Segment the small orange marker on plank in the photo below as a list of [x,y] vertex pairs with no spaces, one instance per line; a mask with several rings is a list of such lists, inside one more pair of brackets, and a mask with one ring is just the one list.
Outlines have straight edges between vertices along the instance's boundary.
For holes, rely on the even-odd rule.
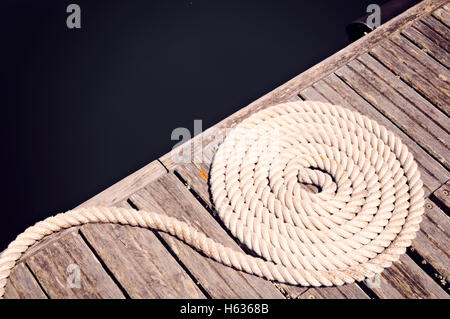
[[209,177],[207,173],[206,173],[201,169],[199,169],[200,174],[203,178],[208,179]]
[[439,41],[436,41],[436,46],[440,47],[438,46],[440,45]]

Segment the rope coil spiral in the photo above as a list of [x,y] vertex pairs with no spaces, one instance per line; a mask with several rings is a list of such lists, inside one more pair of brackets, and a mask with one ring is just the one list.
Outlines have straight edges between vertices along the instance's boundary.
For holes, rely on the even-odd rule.
[[[259,257],[248,255],[217,243],[188,224],[168,216],[146,211],[111,207],[97,207],[74,210],[48,218],[29,228],[17,237],[0,256],[0,297],[4,296],[6,283],[18,259],[32,245],[46,236],[63,229],[88,223],[116,223],[160,230],[175,236],[216,261],[239,270],[275,281],[306,286],[322,286],[341,285],[370,277],[388,267],[404,253],[418,230],[424,210],[424,194],[417,164],[405,145],[393,133],[361,114],[331,104],[311,101],[302,101],[280,104],[261,111],[244,120],[228,135],[215,154],[211,169],[210,186],[215,207],[224,224],[236,238]],[[306,190],[301,184],[314,185],[320,190],[316,193]]]

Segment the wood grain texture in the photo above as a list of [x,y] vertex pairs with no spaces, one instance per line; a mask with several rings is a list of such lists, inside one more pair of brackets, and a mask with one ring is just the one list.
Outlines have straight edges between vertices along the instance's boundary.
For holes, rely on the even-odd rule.
[[19,265],[15,267],[10,277],[5,291],[4,298],[7,299],[47,299],[47,297],[40,287],[35,279],[27,267],[23,264],[19,264]]
[[117,203],[125,199],[130,195],[146,185],[157,179],[166,173],[166,171],[159,161],[155,160],[139,170],[128,176],[82,204],[77,207],[104,206],[113,206]]
[[437,9],[432,13],[433,17],[434,17],[440,21],[445,25],[448,27],[450,27],[450,5],[448,4],[446,4],[441,7]]
[[381,274],[380,279],[380,287],[372,287],[371,289],[381,298],[404,299],[437,299],[435,298],[449,299],[448,294],[431,278],[409,257],[406,255],[401,255],[399,262],[395,262],[392,267],[385,269]]
[[426,199],[425,204],[425,213],[422,221],[420,225],[420,230],[413,242],[412,248],[424,259],[424,263],[428,263],[436,269],[443,278],[448,282],[450,281],[450,237],[450,217],[445,214],[438,206],[429,199]]
[[[246,274],[225,266],[203,256],[188,245],[168,234],[159,232],[160,236],[177,257],[189,270],[209,295],[214,298],[284,298],[279,290],[270,282],[252,275]],[[175,217],[187,223],[206,234],[211,238],[227,246],[240,250],[240,248],[211,215],[200,204],[184,185],[173,174],[169,173],[134,194],[130,198],[135,205],[141,209],[152,210]]]
[[18,264],[25,262],[30,257],[37,253],[42,249],[53,244],[59,240],[61,238],[69,234],[70,233],[74,233],[78,232],[79,226],[75,226],[52,234],[45,237],[38,242],[32,245],[21,257],[18,262]]
[[417,162],[421,173],[421,177],[424,183],[424,189],[426,196],[436,189],[446,180],[450,177],[449,173],[442,165],[427,154],[421,147],[388,119],[359,95],[350,87],[333,73],[322,80],[315,83],[310,87],[300,92],[301,96],[306,99],[324,101],[343,105],[353,110],[365,115],[383,125],[401,138],[402,142],[406,145],[413,155]]
[[[153,231],[143,228],[113,224],[88,224],[82,226],[80,231],[88,241],[91,247],[125,290],[131,298],[206,298],[200,290],[181,266],[171,255],[156,236]],[[131,208],[125,201],[116,206]]]
[[[31,257],[27,259],[27,264],[35,275],[37,279],[50,298],[124,298],[124,295],[104,269],[99,261],[85,243],[78,233],[72,232],[42,249]],[[77,282],[71,280],[72,272],[68,265],[76,265],[80,271],[80,284],[79,288],[68,284]]]
[[449,86],[450,76],[449,70],[442,65],[438,63],[412,43],[399,35],[393,35],[370,50],[370,53],[398,75],[403,80],[423,95],[430,101],[448,115],[450,112],[449,100],[450,94],[448,90]]
[[301,299],[369,299],[369,296],[363,292],[363,291],[356,283],[351,285],[346,285],[335,287],[331,287],[311,288],[297,298]]
[[435,191],[433,193],[432,199],[437,203],[441,204],[441,205],[446,207],[448,212],[450,205],[450,180],[448,180]]
[[436,157],[447,169],[450,168],[448,161],[450,158],[450,151],[447,145],[450,125],[450,121],[447,115],[442,112],[435,107],[418,94],[382,65],[368,55],[363,55],[335,72],[341,78],[359,94],[368,101],[381,113],[392,121],[393,123],[425,149]]
[[444,38],[444,37],[422,21],[418,21],[410,27],[402,31],[402,34],[407,37],[410,41],[414,43],[425,52],[448,68],[450,65],[450,55],[449,57],[450,48],[448,40]]
[[449,38],[448,28],[450,28],[432,16],[433,15],[427,15],[420,19],[420,21],[439,34],[447,41],[448,41],[450,37]]

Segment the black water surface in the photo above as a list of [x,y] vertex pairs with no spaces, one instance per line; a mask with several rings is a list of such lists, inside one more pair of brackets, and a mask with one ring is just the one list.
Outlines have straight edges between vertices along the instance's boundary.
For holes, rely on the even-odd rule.
[[[375,1],[347,0],[332,1],[272,0],[213,1],[86,0],[1,0],[0,5],[0,32],[1,180],[1,196],[0,251],[28,226],[46,217],[73,207],[170,150],[176,142],[169,139],[175,127],[185,127],[192,131],[194,119],[202,119],[204,130],[347,45],[346,25],[365,13],[367,5]],[[68,29],[66,25],[66,8],[71,2],[81,6],[81,29]]]

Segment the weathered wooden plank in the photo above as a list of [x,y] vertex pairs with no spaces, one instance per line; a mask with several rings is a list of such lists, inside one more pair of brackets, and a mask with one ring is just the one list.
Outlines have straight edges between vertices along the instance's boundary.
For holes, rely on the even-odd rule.
[[125,199],[130,195],[151,182],[155,180],[166,173],[166,170],[159,161],[155,160],[139,170],[128,176],[82,204],[78,207],[101,206],[113,206],[117,203]]
[[445,299],[449,299],[448,294],[412,260],[412,259],[405,254],[400,257],[399,262],[395,262],[391,267],[384,270],[380,276],[380,286],[378,287],[375,285],[370,288],[381,298],[390,298],[401,299],[405,298],[410,299],[418,298],[423,299],[433,299],[438,298]]
[[[200,290],[181,266],[162,244],[153,231],[136,227],[113,224],[88,224],[82,226],[80,231],[86,238],[93,249],[131,298],[206,298]],[[126,202],[115,206],[130,207]]]
[[[187,268],[209,295],[214,298],[283,298],[281,292],[270,282],[260,278],[234,270],[203,256],[181,241],[166,233],[158,232],[164,241]],[[175,217],[188,223],[213,239],[227,246],[240,250],[240,248],[218,223],[179,180],[173,174],[169,173],[147,186],[130,197],[131,201],[140,209],[152,210]]]
[[[27,264],[35,275],[37,279],[50,298],[124,298],[124,294],[120,290],[82,239],[78,233],[72,232],[54,242],[27,259]],[[79,281],[77,281],[77,274],[79,270]]]
[[[413,109],[415,113],[419,110],[422,114],[417,115],[423,117],[422,113],[427,116],[439,125],[444,131],[448,133],[450,124],[447,116],[441,111],[436,108],[432,104],[404,82],[400,80],[398,76],[395,75],[384,67],[369,54],[364,54],[357,58],[357,61],[364,65],[366,69],[376,75],[386,83],[390,87],[398,93],[403,99],[399,99],[400,103],[404,103],[404,99],[410,107],[414,107],[418,110]],[[352,62],[348,64],[354,63]]]
[[439,8],[432,13],[433,16],[440,21],[445,25],[448,27],[450,27],[450,6],[449,4],[445,4],[445,5]]
[[23,264],[19,264],[14,268],[5,289],[4,299],[45,299],[47,298],[45,294],[39,286],[35,279],[27,267]]
[[[428,77],[429,82],[434,84],[439,91],[443,92],[446,97],[444,101],[448,102],[450,95],[448,86],[450,82],[449,76],[450,76],[449,70],[437,62],[415,45],[399,34],[395,34],[389,37],[390,42],[394,43],[394,46],[389,46],[392,51],[400,53],[410,65],[409,66],[417,72],[424,71],[429,73],[421,73],[421,75],[430,75],[430,71],[436,77]],[[379,44],[388,46],[387,41],[384,41]]]
[[432,197],[441,203],[448,208],[450,207],[450,180],[447,180],[444,184],[440,186],[437,190],[433,192],[433,196]]
[[402,31],[402,34],[406,36],[409,40],[413,42],[419,47],[448,68],[450,65],[450,57],[448,52],[450,51],[450,46],[448,41],[438,33],[422,22],[418,21],[408,28]]
[[447,127],[450,126],[450,121],[446,115],[425,100],[415,92],[411,92],[411,88],[397,78],[374,59],[367,55],[351,62],[349,64],[336,71],[336,74],[352,87],[356,92],[370,102],[373,106],[410,136],[420,145],[436,157],[446,168],[450,168],[448,161],[450,158],[450,151],[447,144],[447,138],[449,134]]
[[428,26],[433,30],[439,34],[447,41],[450,39],[448,27],[444,24],[436,19],[431,15],[428,15],[423,17],[420,21]]
[[211,168],[209,164],[203,163],[187,163],[178,166],[175,171],[175,174],[179,174],[188,187],[192,189],[201,199],[208,208],[213,210],[212,198],[211,195],[208,182]]
[[21,257],[18,262],[18,264],[24,262],[30,257],[37,253],[38,252],[42,249],[48,246],[53,244],[63,237],[70,233],[77,232],[79,228],[79,226],[75,226],[75,227],[68,228],[52,234],[45,237],[38,242],[31,246]]
[[450,174],[441,164],[432,158],[408,136],[373,107],[339,78],[333,74],[320,81],[316,82],[313,86],[302,91],[300,95],[306,99],[327,101],[336,104],[340,104],[365,115],[383,125],[402,139],[402,140],[412,153],[418,164],[419,169],[421,173],[421,177],[424,183],[424,189],[426,196],[440,186],[443,182],[449,178]]
[[450,218],[434,203],[430,199],[426,199],[425,204],[425,213],[422,221],[420,225],[420,230],[417,234],[416,238],[413,242],[412,248],[427,262],[445,278],[447,282],[450,281],[450,261],[449,257],[450,247],[450,240],[449,236],[450,232]]
[[346,285],[334,287],[330,287],[312,288],[309,289],[304,293],[297,298],[302,299],[370,299],[368,295],[364,293],[362,289],[356,284],[352,284],[350,285]]
[[434,104],[436,105],[448,115],[450,112],[448,87],[449,87],[448,79],[450,75],[448,69],[436,62],[424,52],[407,40],[395,35],[385,41],[379,42],[381,43],[370,50],[371,54],[373,55],[394,71],[406,82],[426,97]]
[[282,85],[274,90],[248,105],[206,131],[161,157],[160,159],[164,166],[170,170],[174,169],[178,164],[173,159],[173,155],[188,149],[192,150],[198,146],[203,148],[211,142],[215,137],[213,133],[218,129],[231,128],[250,115],[271,105],[286,101],[295,96],[298,92],[344,65],[349,61],[366,52],[380,41],[394,32],[398,32],[403,29],[409,26],[416,20],[432,12],[446,3],[446,0],[426,0],[421,2],[377,28],[366,36],[358,40]]

